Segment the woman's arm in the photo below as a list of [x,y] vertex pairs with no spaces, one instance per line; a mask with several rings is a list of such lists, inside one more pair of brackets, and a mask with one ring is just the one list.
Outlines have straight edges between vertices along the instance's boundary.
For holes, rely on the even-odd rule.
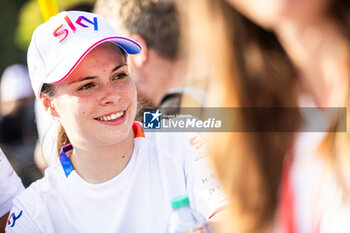
[[1,217],[0,218],[0,233],[4,233],[5,232],[5,228],[6,226],[7,220],[9,213],[9,212],[7,213]]

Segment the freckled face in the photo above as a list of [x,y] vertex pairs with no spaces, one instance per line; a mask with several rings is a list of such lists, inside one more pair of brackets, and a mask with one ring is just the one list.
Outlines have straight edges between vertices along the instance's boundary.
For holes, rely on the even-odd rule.
[[131,131],[136,112],[137,100],[136,88],[128,73],[128,69],[125,58],[119,47],[109,42],[99,45],[90,52],[86,56],[68,78],[56,85],[56,91],[51,102],[53,105],[58,118],[65,129],[68,136],[71,142],[76,145],[92,144],[105,145],[111,145],[125,140]]

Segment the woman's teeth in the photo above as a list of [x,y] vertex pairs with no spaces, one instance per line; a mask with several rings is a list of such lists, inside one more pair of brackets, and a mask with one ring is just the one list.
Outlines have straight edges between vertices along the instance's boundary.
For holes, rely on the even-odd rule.
[[97,118],[97,119],[102,121],[106,121],[117,120],[115,119],[119,118],[124,115],[124,111],[123,111],[116,113],[108,115],[109,116],[105,116]]

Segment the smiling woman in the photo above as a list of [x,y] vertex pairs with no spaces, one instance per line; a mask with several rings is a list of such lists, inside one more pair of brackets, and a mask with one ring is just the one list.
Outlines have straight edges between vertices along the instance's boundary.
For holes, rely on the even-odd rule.
[[207,158],[203,153],[204,148],[192,143],[203,140],[199,135],[176,133],[145,133],[138,122],[134,122],[137,106],[137,93],[135,85],[129,75],[126,54],[137,54],[142,50],[137,42],[125,37],[118,36],[107,21],[98,15],[82,12],[73,11],[60,13],[35,29],[28,52],[28,64],[32,86],[36,95],[46,110],[60,122],[61,128],[58,138],[58,144],[61,148],[58,161],[46,170],[44,178],[34,183],[14,200],[14,206],[9,216],[17,216],[16,222],[7,226],[6,232],[97,232],[165,232],[167,220],[171,212],[170,200],[176,196],[187,195],[196,210],[209,218],[222,209],[226,202],[222,192],[208,167]]
[[[112,160],[119,157],[130,158],[132,149],[133,135],[131,128],[133,122],[136,114],[136,88],[129,76],[125,57],[121,49],[113,43],[106,42],[97,46],[91,50],[71,74],[64,80],[54,85],[50,84],[45,84],[42,90],[41,99],[45,109],[58,119],[69,138],[59,138],[58,146],[63,146],[69,142],[74,145],[75,151],[80,150],[88,151],[93,159],[94,154],[103,152],[110,146],[113,151],[119,151],[113,153]],[[81,172],[81,176],[92,182],[101,182],[116,175],[124,168],[128,161],[128,159],[121,162],[117,169],[113,169],[112,173],[108,176],[108,170],[104,170],[102,181],[90,171],[85,174]],[[71,153],[70,158],[74,165],[80,153]],[[116,143],[120,143],[120,148],[115,147]],[[87,158],[86,152],[83,158]]]
[[[114,144],[125,139],[131,132],[131,126],[136,114],[136,89],[134,84],[128,74],[128,70],[124,54],[118,46],[112,43],[103,43],[95,48],[89,53],[86,56],[72,73],[63,81],[55,85],[45,84],[42,91],[42,102],[47,110],[60,121],[67,134],[70,135],[69,140],[77,147],[85,144],[96,149],[98,145]],[[107,126],[121,126],[119,128]],[[129,140],[133,141],[131,134]],[[57,144],[63,146],[61,142]]]

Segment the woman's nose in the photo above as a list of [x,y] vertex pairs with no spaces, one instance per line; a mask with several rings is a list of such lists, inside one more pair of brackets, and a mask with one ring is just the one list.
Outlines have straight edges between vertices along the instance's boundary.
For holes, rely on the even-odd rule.
[[101,92],[102,97],[101,102],[102,105],[116,104],[119,101],[120,97],[118,90],[113,85],[109,84],[102,87]]

